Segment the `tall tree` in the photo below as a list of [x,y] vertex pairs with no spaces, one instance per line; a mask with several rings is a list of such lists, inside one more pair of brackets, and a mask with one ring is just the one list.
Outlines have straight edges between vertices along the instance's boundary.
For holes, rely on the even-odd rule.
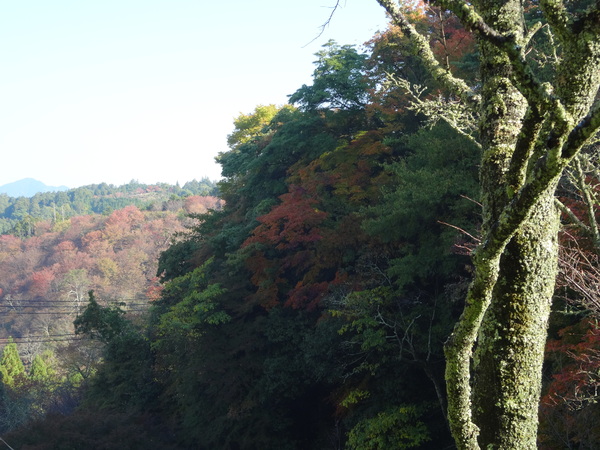
[[25,378],[25,370],[17,349],[17,345],[12,340],[4,347],[1,360],[0,361],[0,369],[1,381],[8,386],[12,386],[17,382],[19,378]]
[[[478,139],[483,149],[480,170],[483,211],[482,240],[473,255],[475,270],[463,313],[446,345],[448,410],[452,432],[458,448],[509,448],[536,449],[537,417],[546,330],[557,269],[559,219],[554,200],[554,192],[563,171],[600,127],[600,103],[595,102],[600,82],[600,4],[596,1],[583,10],[559,0],[540,0],[539,21],[529,29],[524,19],[524,3],[516,0],[474,1],[438,0],[431,3],[453,12],[475,36],[479,48],[481,84],[472,88],[435,57],[428,38],[418,32],[395,0],[378,0],[405,35],[435,80],[447,88],[449,99],[464,105],[464,111],[474,112],[479,119]],[[538,42],[531,37],[544,23],[553,38],[554,45],[550,81],[543,83],[533,73],[526,54]]]

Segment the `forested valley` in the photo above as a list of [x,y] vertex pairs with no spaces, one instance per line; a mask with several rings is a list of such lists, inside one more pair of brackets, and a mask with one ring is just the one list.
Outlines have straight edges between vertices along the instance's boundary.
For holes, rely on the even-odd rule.
[[[124,191],[101,185],[26,199],[0,198],[2,235],[0,239],[0,324],[4,348],[0,364],[0,436],[15,449],[437,449],[455,448],[447,418],[444,345],[461,313],[474,270],[471,253],[481,240],[482,217],[479,172],[482,153],[475,117],[466,117],[461,105],[412,53],[410,39],[392,24],[360,49],[329,41],[316,56],[312,85],[300,86],[285,106],[261,105],[235,119],[227,150],[218,156],[224,178],[215,185],[207,180],[179,187],[131,183]],[[538,446],[545,449],[600,448],[600,413],[597,394],[600,378],[599,174],[597,141],[586,147],[561,178],[557,193],[561,214],[559,276],[553,304],[544,368]],[[429,37],[434,56],[473,86],[480,85],[477,42],[448,11],[434,8],[409,12],[418,29]],[[532,38],[537,48],[526,55],[540,78],[547,76],[552,35],[542,29]],[[540,20],[536,2],[527,8],[526,21]]]

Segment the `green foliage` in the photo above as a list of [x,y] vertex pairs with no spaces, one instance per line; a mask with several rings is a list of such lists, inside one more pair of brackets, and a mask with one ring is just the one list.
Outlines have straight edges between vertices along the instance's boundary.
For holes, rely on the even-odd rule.
[[134,205],[141,209],[165,210],[171,208],[172,203],[192,195],[210,196],[218,193],[216,182],[204,178],[199,181],[195,180],[185,183],[182,187],[161,183],[153,185],[142,184],[134,180],[128,184],[120,186],[109,185],[105,183],[80,187],[67,191],[39,193],[30,198],[21,197],[15,198],[0,194],[0,234],[12,234],[22,237],[29,237],[35,234],[37,224],[45,221],[57,224],[77,215],[98,214],[108,214],[115,210]]
[[153,357],[150,348],[150,342],[130,321],[124,318],[124,312],[117,306],[102,307],[96,301],[92,291],[90,291],[88,305],[82,314],[78,316],[74,322],[76,334],[83,334],[104,344],[103,355],[103,364],[90,380],[86,395],[86,403],[102,408],[115,409],[127,408],[132,411],[141,411],[155,399],[157,388],[152,375]]
[[2,357],[0,360],[0,374],[2,383],[6,386],[12,387],[23,380],[25,376],[25,369],[22,361],[19,355],[16,342],[15,344],[12,340],[7,344],[6,344],[3,350]]
[[312,110],[323,108],[349,110],[365,108],[367,102],[369,86],[365,71],[365,63],[367,59],[367,55],[360,53],[352,46],[347,45],[341,46],[331,40],[315,55],[319,58],[315,63],[317,67],[313,73],[313,86],[304,85],[289,98],[290,104],[298,104],[303,110]]
[[158,325],[159,335],[168,335],[181,332],[185,334],[197,332],[203,324],[216,325],[227,322],[230,318],[225,311],[218,309],[218,304],[214,301],[226,291],[217,284],[208,284],[208,270],[212,261],[208,261],[203,265],[186,274],[172,280],[165,288],[162,298],[179,300],[162,314]]
[[259,138],[263,135],[264,130],[268,127],[279,110],[275,105],[258,105],[252,114],[240,114],[234,121],[234,131],[228,137],[227,141],[230,148],[234,149],[254,139]]
[[75,333],[88,335],[91,339],[96,339],[106,344],[112,341],[118,336],[125,331],[127,321],[123,316],[125,312],[117,306],[101,307],[95,299],[93,291],[88,292],[89,297],[88,304],[84,311],[74,320]]
[[54,355],[48,351],[35,355],[28,375],[25,370],[23,364],[18,354],[16,344],[11,342],[4,349],[3,356],[0,362],[0,372],[2,376],[2,383],[0,383],[0,432],[4,433],[15,429],[37,418],[42,417],[49,411],[61,404],[62,400],[68,396],[69,387],[57,372],[54,363]]
[[[431,129],[423,129],[403,140],[405,157],[387,167],[394,175],[395,187],[385,191],[383,202],[370,208],[368,212],[370,218],[365,224],[365,230],[371,235],[384,241],[401,243],[401,248],[391,262],[390,273],[396,286],[403,287],[415,282],[425,283],[439,277],[457,273],[458,265],[465,262],[451,253],[454,245],[473,246],[477,243],[472,236],[477,235],[476,225],[479,219],[479,207],[475,201],[478,197],[477,170],[478,149],[443,123]],[[461,237],[457,229],[467,230]]]
[[422,421],[418,420],[420,415],[418,409],[411,405],[404,405],[381,412],[374,418],[363,420],[349,432],[348,443],[348,449],[361,450],[377,450],[417,448],[423,443],[430,439],[426,425]]
[[40,354],[36,354],[31,364],[29,375],[30,379],[34,381],[42,384],[46,384],[54,380],[56,376],[56,373],[45,358]]
[[193,257],[198,251],[200,247],[200,243],[196,240],[188,238],[174,243],[165,251],[160,254],[157,271],[157,276],[160,276],[163,281],[169,281],[177,277],[185,275],[188,271],[193,270]]

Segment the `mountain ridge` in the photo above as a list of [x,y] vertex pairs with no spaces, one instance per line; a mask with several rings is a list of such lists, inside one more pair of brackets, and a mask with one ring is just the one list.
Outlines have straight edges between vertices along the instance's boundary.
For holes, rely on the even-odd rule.
[[70,190],[67,186],[58,186],[60,187],[49,186],[42,182],[33,178],[26,178],[2,185],[0,187],[0,194],[5,194],[11,197],[32,197],[38,193],[64,191]]

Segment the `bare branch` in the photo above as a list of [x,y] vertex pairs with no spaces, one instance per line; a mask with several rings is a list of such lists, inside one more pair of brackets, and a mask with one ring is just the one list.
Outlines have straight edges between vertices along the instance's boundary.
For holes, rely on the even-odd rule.
[[321,25],[319,34],[318,35],[302,47],[304,48],[311,44],[321,37],[324,34],[325,30],[330,24],[332,20],[334,15],[340,6],[340,0],[336,0],[335,6],[331,7],[331,12],[328,18],[323,25]]
[[577,156],[574,161],[576,182],[583,198],[586,208],[589,224],[589,229],[594,242],[594,245],[597,251],[600,251],[600,232],[596,218],[595,212],[596,200],[593,192],[590,186],[586,181],[586,176],[582,167],[580,155]]
[[438,220],[437,223],[450,227],[458,231],[467,236],[477,243],[480,243],[481,241],[480,239],[467,232],[467,231],[457,226],[441,221]]
[[577,246],[576,240],[572,242],[576,246],[572,248],[561,246],[559,257],[559,268],[560,268],[558,280],[559,285],[568,287],[577,293],[580,297],[576,302],[582,305],[587,309],[593,312],[595,316],[600,316],[600,269],[598,268],[599,260],[598,255],[592,254],[587,254]]

